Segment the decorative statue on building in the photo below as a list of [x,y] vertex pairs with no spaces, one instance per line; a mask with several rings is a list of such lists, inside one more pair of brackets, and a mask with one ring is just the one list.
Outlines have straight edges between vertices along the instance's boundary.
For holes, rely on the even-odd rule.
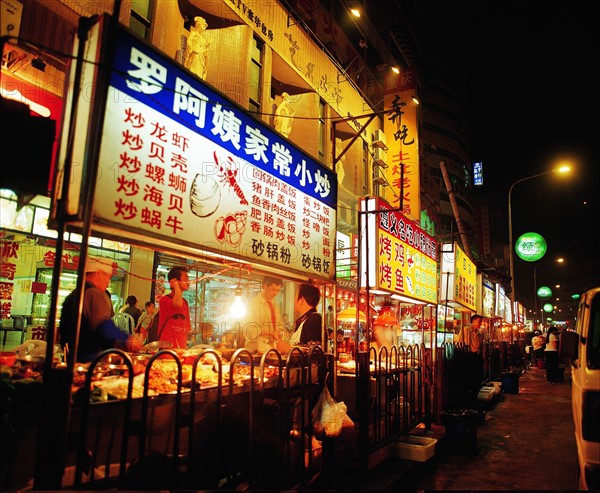
[[291,132],[293,116],[295,114],[295,110],[289,106],[290,97],[288,93],[284,92],[281,96],[283,101],[276,107],[274,122],[275,128],[279,132],[287,138]]
[[341,158],[339,157],[343,150],[343,144],[341,139],[336,137],[335,141],[336,157],[338,160],[335,166],[336,172],[338,179],[338,185],[343,186],[343,182],[345,175],[345,171],[344,167],[345,163],[345,154]]
[[208,50],[211,43],[205,38],[204,33],[208,26],[206,20],[202,17],[198,16],[194,18],[194,25],[190,27],[190,33],[187,41],[184,60],[184,66],[204,80],[206,80],[208,60]]

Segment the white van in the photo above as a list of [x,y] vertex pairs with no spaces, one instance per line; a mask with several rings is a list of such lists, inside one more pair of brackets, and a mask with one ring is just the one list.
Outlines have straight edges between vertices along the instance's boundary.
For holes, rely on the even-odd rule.
[[600,287],[596,287],[583,294],[578,309],[575,331],[562,330],[559,348],[560,356],[570,363],[571,370],[572,405],[579,464],[579,489],[600,491]]

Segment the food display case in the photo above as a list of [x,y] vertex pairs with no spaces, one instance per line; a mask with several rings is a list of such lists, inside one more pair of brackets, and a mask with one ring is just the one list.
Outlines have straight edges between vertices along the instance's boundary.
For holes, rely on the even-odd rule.
[[[32,306],[32,325],[37,327],[40,326],[46,326],[50,309],[53,269],[51,268],[39,268],[36,273],[36,278],[38,292],[34,294]],[[74,271],[63,271],[60,280],[60,288],[58,292],[57,313],[57,324],[60,320],[62,305],[67,295],[76,288],[77,280],[77,273]]]

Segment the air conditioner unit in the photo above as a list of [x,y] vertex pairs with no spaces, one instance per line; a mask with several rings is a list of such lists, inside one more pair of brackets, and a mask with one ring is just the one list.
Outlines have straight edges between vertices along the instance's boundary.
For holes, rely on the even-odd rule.
[[375,148],[373,154],[374,161],[376,165],[384,169],[388,167],[386,160],[386,151],[382,148]]
[[375,148],[387,149],[386,144],[386,139],[385,135],[383,131],[378,129],[373,134],[373,140],[372,147]]

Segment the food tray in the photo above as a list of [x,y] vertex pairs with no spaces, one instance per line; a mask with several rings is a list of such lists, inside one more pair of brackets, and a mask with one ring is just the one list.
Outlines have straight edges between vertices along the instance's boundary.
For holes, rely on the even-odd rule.
[[415,435],[405,435],[391,444],[391,453],[393,457],[420,462],[425,462],[433,456],[435,451],[435,446],[437,442],[436,438],[423,437]]

